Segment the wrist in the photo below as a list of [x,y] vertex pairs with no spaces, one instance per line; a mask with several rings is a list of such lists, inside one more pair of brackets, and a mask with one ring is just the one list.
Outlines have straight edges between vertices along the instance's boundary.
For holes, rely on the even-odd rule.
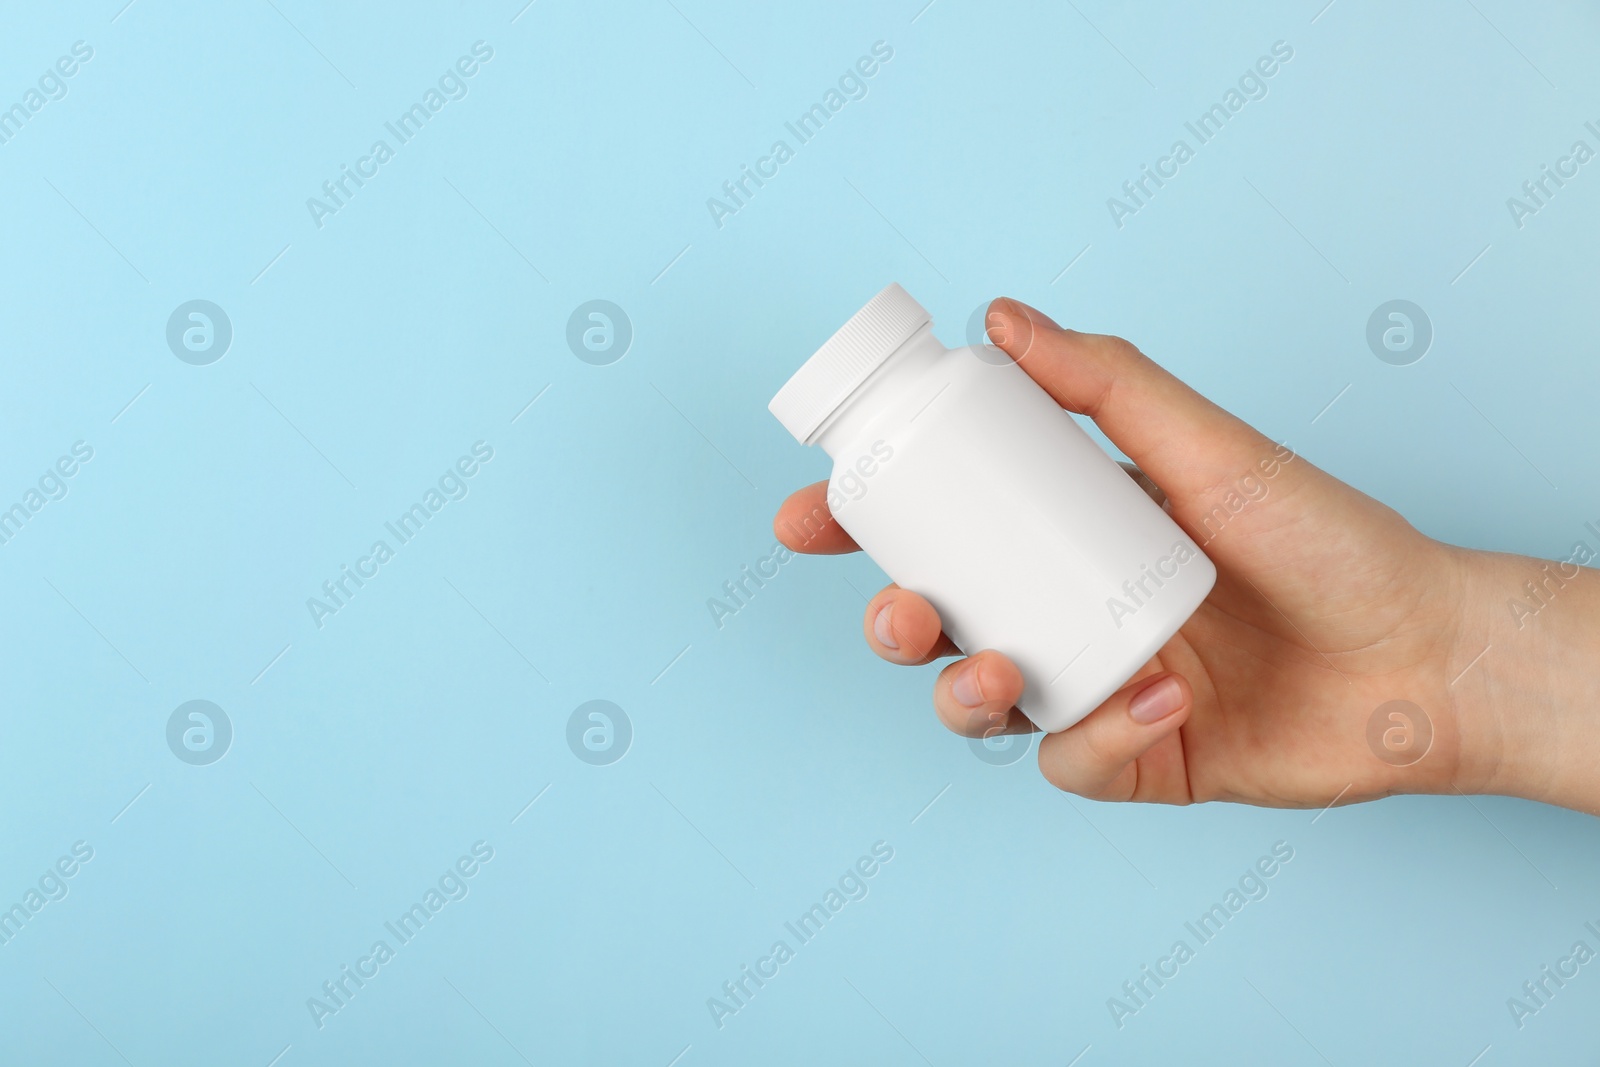
[[1461,742],[1453,785],[1462,792],[1510,795],[1600,814],[1600,780],[1595,773],[1600,744],[1592,709],[1600,679],[1600,572],[1574,565],[1513,555],[1449,548],[1462,577],[1460,613],[1446,671],[1447,701]]

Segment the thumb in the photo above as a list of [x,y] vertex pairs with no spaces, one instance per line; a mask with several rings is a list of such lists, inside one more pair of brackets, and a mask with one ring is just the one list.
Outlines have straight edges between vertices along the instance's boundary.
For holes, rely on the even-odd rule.
[[[1348,595],[1349,561],[1357,546],[1388,546],[1425,541],[1402,517],[1301,459],[1201,395],[1120,338],[1062,329],[1045,315],[1014,300],[1000,299],[989,305],[990,333],[1015,362],[1066,410],[1091,417],[1108,438],[1137,464],[1167,495],[1167,511],[1217,564],[1245,578],[1273,612],[1322,613],[1332,598]],[[1303,628],[1291,622],[1309,648],[1344,635],[1340,629]]]
[[[1195,391],[1123,339],[1062,329],[1045,314],[1014,300],[1002,298],[991,303],[987,318],[989,336],[1065,409],[1091,418],[1107,436],[1171,497],[1175,516],[1188,524],[1199,517],[1185,514],[1185,506],[1198,507],[1198,499],[1216,486],[1232,484],[1261,464],[1281,457],[1279,445]],[[1292,466],[1285,474],[1299,474]]]

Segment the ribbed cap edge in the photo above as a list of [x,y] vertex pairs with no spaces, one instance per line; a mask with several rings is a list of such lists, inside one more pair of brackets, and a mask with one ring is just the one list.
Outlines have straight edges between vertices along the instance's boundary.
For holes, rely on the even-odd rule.
[[897,283],[890,283],[863,306],[796,371],[769,403],[769,410],[802,445],[862,382],[897,349],[931,319],[930,314]]

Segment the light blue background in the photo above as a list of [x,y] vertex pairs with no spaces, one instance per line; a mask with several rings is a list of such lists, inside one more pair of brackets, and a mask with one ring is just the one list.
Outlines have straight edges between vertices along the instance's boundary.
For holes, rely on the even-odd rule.
[[[927,699],[934,672],[881,664],[860,641],[861,602],[884,578],[862,557],[793,560],[719,631],[705,601],[770,549],[773,508],[827,465],[784,434],[764,405],[807,353],[887,280],[906,284],[956,344],[973,309],[999,293],[1027,299],[1072,326],[1127,335],[1204,392],[1442,539],[1561,556],[1599,514],[1593,365],[1600,161],[1518,229],[1504,202],[1600,119],[1595,5],[1473,0],[1206,4],[733,4],[711,0],[323,5],[304,0],[7,5],[0,41],[0,105],[10,105],[77,39],[95,55],[1,150],[0,507],[12,504],[80,438],[95,456],[0,552],[5,739],[0,746],[0,904],[15,901],[78,839],[95,857],[0,952],[0,1062],[37,1064],[784,1063],[1579,1063],[1600,1044],[1600,973],[1589,967],[1519,1032],[1505,1001],[1600,919],[1600,828],[1588,817],[1507,799],[1406,798],[1325,813],[1101,806],[1056,793],[1028,759],[994,768],[936,725]],[[1280,839],[1296,850],[1271,887],[1119,1032],[1107,1000]],[[1120,231],[1104,203],[1280,39],[1295,58]],[[320,1031],[305,1004],[477,840],[495,858]],[[321,630],[304,605],[479,439],[495,458]],[[895,57],[736,217],[716,227],[705,203],[881,39]],[[895,858],[721,1030],[706,1003],[879,839]],[[304,204],[480,39],[495,57],[320,230]],[[1392,297],[1426,308],[1437,336],[1422,362],[1394,368],[1366,349],[1366,317]],[[221,304],[235,328],[231,350],[209,367],[180,363],[163,339],[171,310],[195,297]],[[636,337],[619,363],[591,367],[565,346],[568,314],[596,297],[625,307]],[[236,734],[220,763],[186,766],[165,745],[168,714],[197,697],[224,707]],[[564,740],[571,710],[600,697],[626,709],[635,738],[620,763],[587,766]]]

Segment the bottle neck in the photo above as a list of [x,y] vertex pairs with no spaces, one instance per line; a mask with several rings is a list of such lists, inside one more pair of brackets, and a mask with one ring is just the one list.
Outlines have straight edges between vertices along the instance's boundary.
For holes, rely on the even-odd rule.
[[867,377],[839,406],[813,435],[808,443],[819,445],[832,459],[838,459],[840,451],[859,436],[871,422],[895,400],[909,392],[911,385],[946,349],[933,334],[930,323],[921,327]]

